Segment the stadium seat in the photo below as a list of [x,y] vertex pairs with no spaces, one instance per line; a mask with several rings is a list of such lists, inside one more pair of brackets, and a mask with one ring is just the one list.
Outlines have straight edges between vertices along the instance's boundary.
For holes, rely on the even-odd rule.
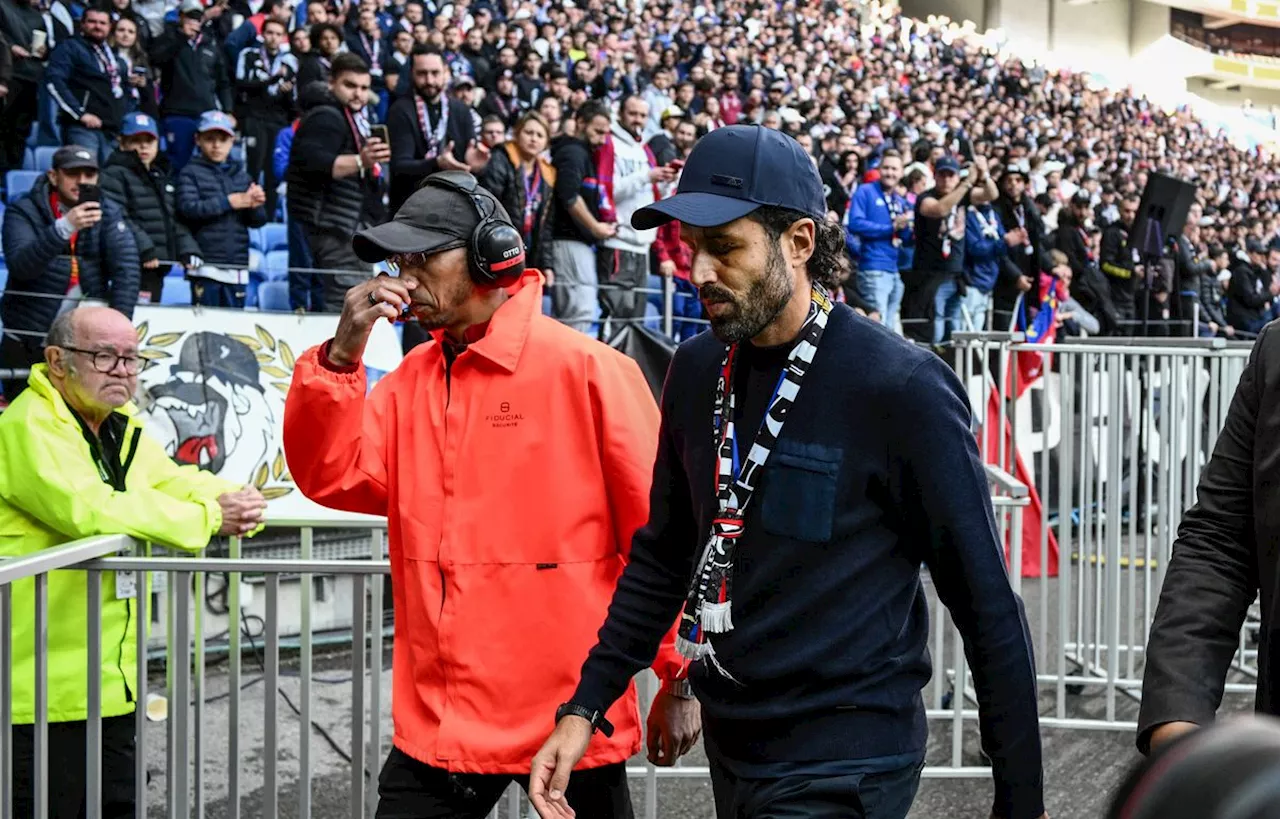
[[191,291],[189,283],[181,276],[167,276],[164,281],[164,285],[161,296],[161,304],[174,306],[191,304]]
[[265,270],[266,278],[271,281],[288,279],[289,255],[287,250],[275,250],[265,253]]
[[280,250],[287,250],[288,246],[287,226],[280,222],[269,222],[259,229],[260,249],[265,253]]
[[33,148],[29,146],[24,149],[22,170],[36,170]]
[[263,252],[256,246],[251,246],[249,253],[249,270],[251,275],[255,274],[262,274],[265,278],[265,258]]
[[252,268],[252,255],[253,251],[262,251],[261,236],[261,228],[251,228],[249,230],[249,238],[251,253],[251,270]]
[[11,204],[24,195],[33,187],[42,174],[36,171],[14,170],[8,172],[5,177],[5,202]]
[[258,298],[259,308],[264,311],[290,312],[288,285],[287,281],[276,280],[263,282],[258,289]]
[[42,173],[52,168],[53,156],[58,149],[56,146],[39,146],[33,149],[33,154],[34,164],[30,169],[41,172]]

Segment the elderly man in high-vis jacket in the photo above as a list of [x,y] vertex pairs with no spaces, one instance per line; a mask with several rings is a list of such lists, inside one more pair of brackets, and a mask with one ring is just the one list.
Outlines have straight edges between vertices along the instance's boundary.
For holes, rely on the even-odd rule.
[[[132,401],[140,364],[137,333],[126,316],[107,307],[82,307],[59,316],[48,331],[44,364],[33,366],[28,388],[0,415],[0,558],[24,557],[87,536],[119,534],[190,551],[202,550],[214,534],[247,534],[260,527],[266,503],[256,489],[244,489],[193,467],[175,465],[158,442],[145,434]],[[74,819],[85,814],[85,779],[88,659],[85,575],[81,572],[53,572],[47,579],[47,704],[49,781],[49,817]],[[137,617],[134,600],[139,591],[132,573],[102,572],[101,618],[102,814],[104,819],[133,817],[135,807],[134,734]],[[14,816],[33,816],[33,725],[35,718],[34,579],[12,584],[12,683]]]
[[[567,701],[626,562],[633,533],[645,520],[659,423],[654,398],[635,362],[541,314],[541,276],[524,268],[520,236],[500,203],[467,173],[447,172],[429,176],[390,222],[356,234],[353,249],[366,262],[388,260],[398,267],[398,277],[383,275],[349,290],[334,338],[299,357],[285,407],[285,449],[292,475],[306,496],[330,507],[387,517],[395,613],[393,747],[380,776],[378,817],[485,817],[512,780],[527,786],[530,764],[558,704]],[[624,762],[640,749],[641,733],[634,685],[600,720],[610,725],[588,748],[566,798],[586,817],[632,817]],[[684,669],[671,632],[653,667],[664,684],[649,716],[649,759],[668,765],[694,745],[701,717],[683,682]],[[395,321],[408,313],[432,335],[366,395],[366,375],[359,363],[372,325],[380,319]]]

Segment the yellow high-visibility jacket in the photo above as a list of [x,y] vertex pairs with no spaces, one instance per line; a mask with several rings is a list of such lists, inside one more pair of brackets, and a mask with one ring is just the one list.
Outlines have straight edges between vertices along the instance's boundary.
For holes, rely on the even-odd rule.
[[[128,404],[107,421],[123,427],[121,460],[128,464],[123,491],[117,491],[103,479],[79,421],[48,379],[45,364],[33,366],[28,388],[0,416],[0,558],[24,556],[81,538],[109,534],[125,534],[158,544],[194,551],[204,548],[223,523],[218,496],[238,486],[192,466],[178,466],[155,440],[144,434],[135,406]],[[87,719],[88,662],[86,573],[62,570],[50,574],[48,582],[48,719],[54,723]],[[101,716],[122,716],[135,711],[137,600],[118,599],[115,572],[102,572]],[[14,724],[34,723],[35,666],[34,641],[34,579],[15,582],[12,592],[12,712]]]

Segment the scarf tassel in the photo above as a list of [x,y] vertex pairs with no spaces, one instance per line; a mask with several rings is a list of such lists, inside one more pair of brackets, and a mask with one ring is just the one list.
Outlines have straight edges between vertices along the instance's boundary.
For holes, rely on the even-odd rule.
[[681,656],[694,661],[702,659],[713,654],[712,646],[706,642],[697,642],[686,638],[682,636],[677,636],[676,641],[676,647]]
[[699,622],[705,632],[712,633],[727,633],[733,629],[731,606],[731,601],[727,600],[718,603],[704,602],[701,608]]

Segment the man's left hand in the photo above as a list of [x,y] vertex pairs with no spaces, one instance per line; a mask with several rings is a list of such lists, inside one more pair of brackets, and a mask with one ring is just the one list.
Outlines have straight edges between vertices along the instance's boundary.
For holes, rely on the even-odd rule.
[[489,148],[481,142],[477,140],[473,140],[466,151],[466,162],[470,170],[473,174],[483,171],[489,161],[491,152]]
[[647,721],[647,759],[657,766],[668,767],[673,766],[677,759],[689,751],[696,745],[701,733],[701,722],[700,705],[696,699],[683,699],[672,694],[660,691],[653,701]]

